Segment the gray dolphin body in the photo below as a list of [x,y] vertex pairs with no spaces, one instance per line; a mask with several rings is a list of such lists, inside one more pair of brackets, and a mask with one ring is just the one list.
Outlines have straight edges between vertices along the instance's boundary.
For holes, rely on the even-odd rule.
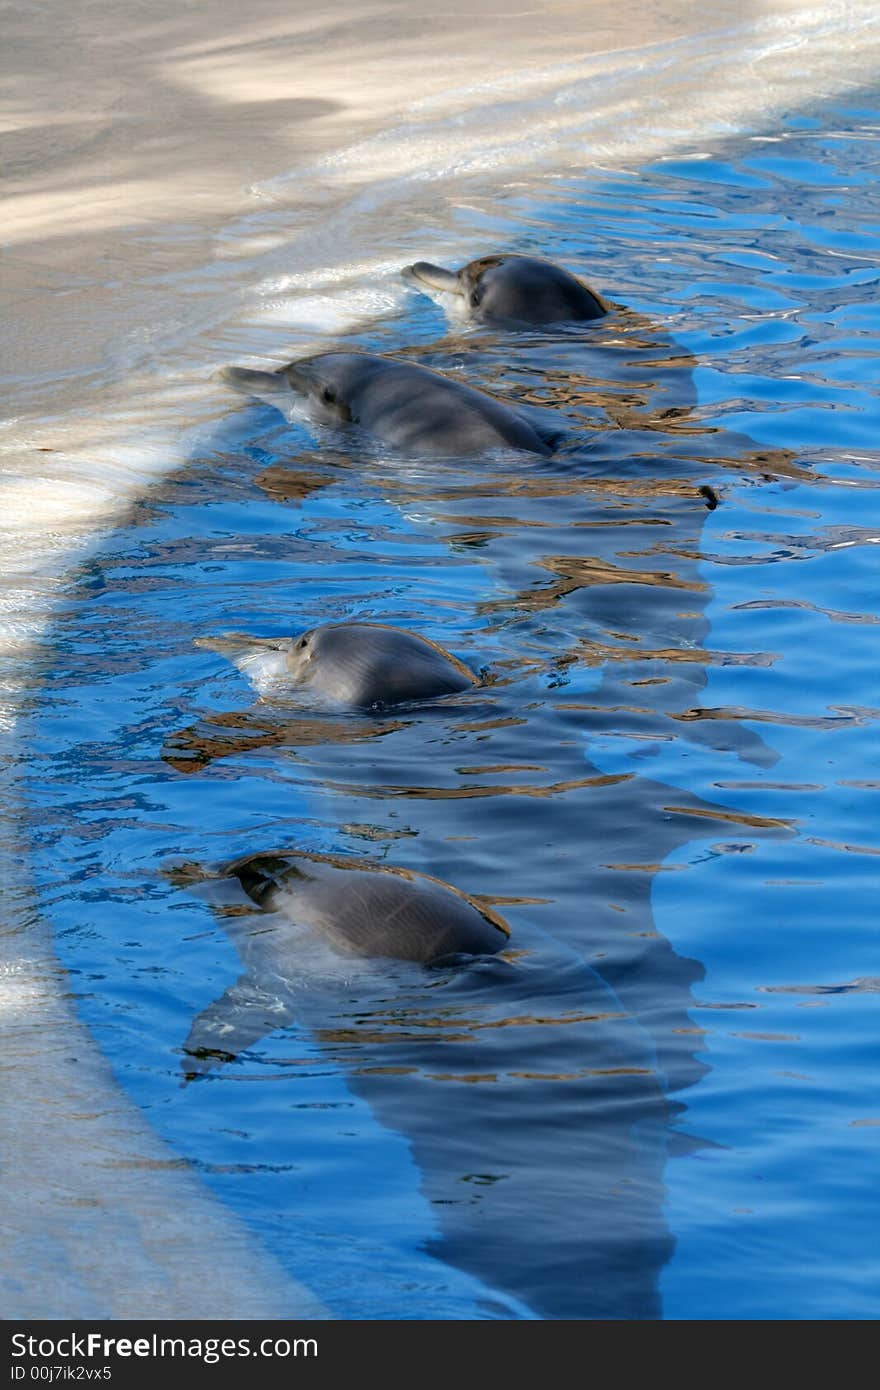
[[382,442],[407,453],[430,456],[472,455],[503,447],[548,456],[553,450],[528,422],[507,404],[482,391],[433,370],[412,363],[365,353],[330,352],[302,359],[271,373],[235,367],[225,369],[223,376],[230,385],[251,395],[299,399],[315,421],[337,427],[357,425]]
[[[399,959],[427,963],[458,953],[493,954],[506,945],[510,930],[499,915],[443,881],[410,870],[381,865],[351,857],[296,852],[251,855],[230,865],[226,873],[238,880],[246,894],[264,911],[280,913],[301,926],[319,932],[335,952],[349,956]],[[283,954],[285,937],[279,937]]]
[[463,297],[471,315],[488,323],[541,326],[564,322],[593,320],[607,315],[608,307],[598,295],[579,279],[563,268],[542,259],[522,255],[505,254],[482,257],[453,272],[426,262],[418,262],[404,269],[403,276],[411,283]]
[[405,961],[428,965],[461,955],[494,955],[507,945],[509,930],[502,916],[443,881],[415,872],[344,856],[329,856],[297,851],[255,854],[234,862],[225,870],[225,879],[235,881],[259,911],[255,916],[232,915],[229,928],[247,972],[194,1020],[183,1050],[191,1057],[228,1060],[295,1017],[304,1000],[301,992],[340,975],[346,958]]
[[469,689],[477,681],[473,673],[459,660],[436,643],[411,631],[377,623],[347,623],[316,627],[296,638],[265,639],[232,633],[218,638],[198,639],[197,645],[225,654],[251,680],[261,695],[278,694],[302,686],[335,704],[361,708],[435,698]]

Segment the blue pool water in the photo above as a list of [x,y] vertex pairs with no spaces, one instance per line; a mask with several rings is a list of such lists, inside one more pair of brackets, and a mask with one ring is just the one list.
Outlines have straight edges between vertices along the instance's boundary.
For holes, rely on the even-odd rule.
[[[499,246],[544,253],[578,270],[623,308],[580,332],[502,334],[451,326],[426,298],[350,340],[375,351],[399,350],[534,407],[551,408],[566,434],[555,456],[425,464],[286,422],[272,408],[232,402],[185,468],[159,483],[73,576],[31,708],[28,784],[37,885],[78,1005],[127,1091],[174,1149],[336,1317],[876,1317],[880,1308],[876,1174],[880,1128],[876,1075],[878,803],[878,341],[880,112],[868,102],[626,173],[555,179],[504,191],[490,215],[459,206],[455,231],[474,255]],[[188,1082],[183,1044],[194,1022],[240,975],[225,903],[181,883],[180,864],[216,869],[237,855],[286,846],[364,856],[430,873],[496,903],[512,926],[509,960],[429,972],[397,966],[299,982],[301,1007],[232,1061]],[[353,715],[259,705],[241,675],[193,639],[234,629],[274,636],[352,617],[400,623],[430,636],[494,678],[486,687],[423,709]],[[432,250],[426,230],[402,227],[387,250],[403,264]]]

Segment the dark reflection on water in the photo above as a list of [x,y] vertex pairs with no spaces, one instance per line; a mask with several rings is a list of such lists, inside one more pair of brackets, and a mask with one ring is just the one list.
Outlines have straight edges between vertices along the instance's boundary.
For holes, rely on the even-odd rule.
[[[186,1044],[190,1053],[213,1048],[198,1061],[187,1055],[183,1066],[209,1072],[240,1050],[295,1021],[311,1027],[325,1057],[344,1071],[352,1088],[366,1099],[380,1122],[406,1135],[423,1176],[423,1191],[438,1215],[441,1235],[430,1243],[434,1253],[551,1316],[655,1316],[659,1310],[653,1273],[671,1246],[658,1212],[668,1104],[649,1038],[593,970],[549,940],[456,967],[423,970],[396,962],[357,963],[305,954],[297,974],[280,972],[274,956],[283,925],[236,907],[233,893],[226,922],[249,971],[195,1019]],[[271,1054],[265,1064],[275,1072],[280,1062]]]
[[[544,1317],[657,1317],[657,1273],[672,1248],[662,1212],[664,1156],[677,1093],[704,1074],[687,1009],[701,970],[654,931],[651,882],[675,848],[701,835],[784,833],[785,825],[700,801],[649,776],[656,740],[692,736],[763,765],[773,754],[734,720],[697,722],[695,709],[706,671],[707,589],[698,561],[707,505],[699,487],[718,481],[717,462],[763,477],[771,461],[745,441],[700,429],[692,414],[691,362],[643,324],[634,336],[613,325],[590,338],[490,338],[431,345],[419,358],[450,369],[465,360],[470,376],[566,412],[570,432],[558,458],[438,464],[340,452],[333,437],[325,454],[302,456],[302,434],[265,408],[241,410],[230,422],[239,438],[165,486],[83,575],[83,595],[59,634],[70,656],[55,669],[47,699],[100,709],[102,728],[84,727],[64,775],[103,793],[77,812],[113,855],[106,868],[96,852],[82,871],[116,901],[161,891],[152,875],[169,849],[205,855],[272,848],[282,830],[289,844],[364,850],[350,824],[371,824],[390,861],[418,868],[510,908],[511,956],[439,972],[395,965],[330,968],[307,957],[283,973],[242,934],[241,907],[218,918],[237,946],[249,942],[248,970],[164,1038],[168,1062],[185,1045],[216,1050],[197,1085],[221,1086],[229,1121],[239,1111],[237,1079],[285,1075],[275,1042],[304,1027],[380,1124],[407,1139],[435,1222],[426,1250]],[[195,650],[192,639],[231,627],[282,633],[348,614],[412,624],[485,670],[485,685],[433,706],[350,714],[255,700],[221,659]],[[642,767],[619,775],[590,763],[590,739],[608,729],[643,741]],[[154,792],[185,774],[186,826],[165,815]],[[148,871],[141,888],[120,839],[135,828]],[[248,1171],[281,1170],[267,1136]],[[203,1154],[194,1133],[185,1149],[215,1173],[232,1170]],[[191,960],[211,964],[211,936]],[[128,692],[128,709],[118,710],[113,686]],[[233,1121],[246,1131],[254,1100]],[[159,739],[163,762],[143,755]],[[198,712],[206,679],[212,707]],[[180,979],[178,1015],[191,991]]]
[[[664,1174],[671,1143],[699,1150],[704,1138],[673,1130],[688,1091],[706,1074],[703,1034],[689,1012],[703,969],[656,930],[651,897],[690,841],[704,841],[714,856],[746,854],[769,837],[790,838],[795,817],[758,813],[747,792],[778,757],[759,732],[775,725],[821,731],[874,719],[862,705],[799,714],[750,703],[702,703],[710,671],[772,672],[780,653],[761,649],[762,624],[747,651],[715,649],[706,616],[715,570],[702,539],[707,519],[728,493],[822,477],[790,453],[712,424],[697,404],[694,358],[649,315],[621,310],[581,334],[446,333],[433,308],[414,304],[411,321],[376,330],[365,345],[388,351],[413,332],[412,357],[556,414],[561,440],[554,459],[501,457],[457,463],[398,459],[332,434],[315,443],[267,407],[236,409],[218,425],[214,446],[159,487],[78,576],[41,702],[34,786],[47,897],[86,1012],[125,1081],[166,1135],[340,1316],[658,1316],[658,1277],[674,1246],[664,1213]],[[201,896],[167,875],[184,860],[212,871],[237,855],[283,847],[369,856],[439,877],[503,910],[513,933],[503,957],[433,970],[388,963],[357,966],[307,954],[281,974],[260,950],[253,907],[218,890]],[[481,687],[444,701],[350,715],[296,701],[258,702],[237,672],[193,640],[232,629],[277,636],[347,617],[399,623],[438,641],[485,675]],[[785,561],[875,539],[869,529],[812,526],[795,541],[768,526],[742,540]],[[673,743],[718,758],[733,796],[716,802],[663,777]],[[227,1027],[228,1046],[184,1086],[184,1043]],[[792,991],[871,993],[873,976],[847,984],[785,985]],[[665,251],[692,254],[673,216]],[[755,594],[746,607],[802,603]],[[574,189],[565,216],[584,215]],[[747,567],[749,552],[719,558]],[[658,262],[653,299],[666,284]]]

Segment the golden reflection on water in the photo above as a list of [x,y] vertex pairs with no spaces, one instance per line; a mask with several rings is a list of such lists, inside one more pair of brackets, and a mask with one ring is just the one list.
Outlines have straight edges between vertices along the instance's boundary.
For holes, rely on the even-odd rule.
[[[363,481],[403,506],[434,505],[468,499],[522,498],[532,500],[550,500],[563,497],[611,498],[624,512],[635,500],[681,498],[705,512],[708,500],[701,486],[690,477],[657,471],[658,458],[634,449],[630,459],[645,463],[645,475],[630,474],[624,479],[596,474],[597,463],[583,463],[580,468],[592,470],[559,474],[533,466],[531,473],[491,472],[488,466],[481,468],[478,481],[467,470],[415,479],[406,471],[386,472],[379,462],[372,463]],[[726,469],[768,481],[781,477],[816,483],[816,473],[793,462],[785,450],[761,450],[731,456],[693,455],[688,468]],[[270,496],[281,502],[300,502],[305,495],[301,473],[284,465],[273,465],[253,480]],[[614,525],[663,524],[649,519],[622,517],[612,523],[598,521],[574,523],[581,529]],[[540,529],[543,523],[528,519],[504,517],[495,519],[502,529]],[[662,470],[681,463],[677,460],[661,460]],[[330,485],[339,479],[331,475],[321,485]],[[444,521],[453,522],[461,519],[442,515]],[[363,462],[358,469],[364,474]]]
[[338,792],[370,799],[379,799],[405,797],[420,800],[455,800],[485,797],[518,796],[545,798],[587,788],[612,786],[631,781],[634,774],[604,774],[554,783],[547,786],[533,786],[528,784],[493,786],[477,784],[454,787],[409,786],[353,784],[326,782],[326,786]]
[[654,649],[642,647],[635,644],[639,639],[635,638],[633,645],[617,646],[583,638],[578,642],[578,661],[587,666],[601,666],[609,662],[657,661],[701,665],[769,667],[778,659],[777,654],[760,652],[750,653],[714,651],[700,647],[687,647]]
[[291,718],[245,710],[217,713],[210,719],[175,733],[163,749],[163,760],[178,771],[185,773],[197,772],[214,760],[274,746],[303,747],[352,743],[389,734],[405,727],[407,720],[330,720],[304,717]]
[[[477,1032],[510,1028],[559,1027],[575,1026],[586,1023],[597,1023],[626,1018],[625,1014],[618,1011],[595,1012],[591,1013],[572,1011],[559,1015],[521,1015],[498,1019],[480,1019],[431,1017],[426,1018],[408,1014],[405,1010],[402,1019],[399,1014],[391,1017],[392,1028],[383,1028],[381,1016],[370,1015],[370,1027],[321,1029],[315,1034],[324,1042],[347,1043],[395,1043],[403,1041],[420,1041],[426,1032],[432,1034],[432,1041],[443,1042],[471,1041]],[[402,1022],[407,1031],[394,1031],[394,1026]],[[462,1031],[449,1033],[452,1027]]]
[[796,822],[791,819],[777,818],[724,810],[717,808],[703,808],[674,805],[668,805],[663,808],[666,813],[702,818],[740,825],[754,829],[780,830],[793,831]]
[[339,480],[333,472],[324,471],[320,473],[299,467],[295,468],[288,465],[271,465],[253,480],[268,494],[279,497],[288,502],[301,502],[315,492],[332,485]]
[[475,498],[520,497],[532,500],[549,500],[562,497],[610,497],[617,501],[624,494],[627,499],[656,499],[683,498],[705,511],[705,500],[692,480],[672,477],[628,477],[624,485],[620,479],[595,476],[542,473],[539,469],[530,474],[490,473],[481,469],[479,482],[471,480],[451,485],[445,480],[431,481],[430,486],[414,487],[412,482],[398,474],[384,475],[378,480],[383,492],[393,496],[402,504],[453,502],[461,498]]
[[[671,405],[664,391],[688,398],[692,395],[692,372],[697,363],[692,354],[671,341],[666,328],[627,306],[609,304],[610,316],[590,324],[589,335],[563,341],[566,349],[589,349],[589,368],[545,367],[538,384],[527,380],[518,381],[515,401],[571,414],[576,422],[583,411],[589,412],[591,428],[630,428],[688,433],[695,419],[690,402]],[[488,366],[485,373],[486,387],[504,399],[510,398],[509,370],[504,360],[505,336],[482,328],[480,345],[499,358]],[[450,354],[468,351],[469,340],[453,331],[431,346],[433,352]],[[519,346],[527,352],[533,345],[540,350],[547,339],[525,332],[518,335]],[[599,374],[611,364],[617,369],[617,378]],[[398,355],[422,355],[424,349],[409,349]],[[606,416],[607,424],[595,421],[598,410]],[[692,432],[705,432],[705,426],[696,421]]]
[[735,706],[715,707],[697,707],[676,713],[670,713],[669,717],[680,722],[723,720],[737,722],[741,721],[762,722],[786,726],[828,730],[868,722],[864,715],[845,713],[826,716],[812,716]]
[[669,571],[653,571],[629,569],[600,557],[553,556],[534,561],[535,565],[560,576],[558,583],[520,591],[514,595],[486,601],[477,606],[478,613],[485,614],[514,608],[531,612],[538,612],[553,607],[570,594],[594,586],[621,584],[668,588],[696,592],[706,592],[708,586],[701,581],[684,579]]

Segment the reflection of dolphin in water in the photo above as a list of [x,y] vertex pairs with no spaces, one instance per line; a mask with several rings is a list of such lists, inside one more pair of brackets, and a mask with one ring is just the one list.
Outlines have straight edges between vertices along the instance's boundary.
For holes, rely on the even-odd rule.
[[[413,474],[371,473],[386,498],[431,521],[457,555],[469,555],[492,584],[473,583],[477,618],[528,660],[555,666],[553,697],[540,687],[541,707],[499,697],[480,731],[468,731],[468,714],[459,710],[445,726],[457,741],[460,764],[515,769],[523,763],[540,762],[541,772],[499,779],[519,788],[508,792],[490,776],[452,777],[439,768],[434,789],[411,786],[423,726],[417,719],[383,739],[379,767],[369,737],[337,753],[330,745],[310,754],[306,774],[313,788],[328,784],[351,796],[405,803],[407,822],[435,841],[444,834],[435,799],[454,801],[456,821],[444,833],[475,836],[484,844],[495,818],[506,820],[505,797],[529,796],[529,836],[564,843],[570,834],[571,801],[584,800],[583,854],[614,903],[624,882],[634,918],[624,934],[618,909],[600,905],[561,926],[569,945],[577,940],[591,955],[612,940],[628,961],[650,955],[658,969],[665,948],[651,944],[650,882],[662,861],[690,838],[735,826],[753,832],[730,808],[695,804],[695,814],[667,811],[688,799],[648,775],[652,759],[682,736],[732,757],[766,765],[775,758],[762,739],[735,719],[700,718],[699,697],[712,661],[768,664],[770,653],[711,653],[704,610],[710,596],[699,562],[707,510],[697,488],[729,467],[761,478],[793,468],[789,456],[755,449],[750,441],[702,425],[694,413],[693,359],[660,327],[624,310],[592,325],[589,338],[519,337],[517,399],[580,416],[601,411],[607,421],[587,450],[535,468],[486,466],[476,477],[434,466]],[[486,333],[468,344],[473,371],[495,386],[509,370],[509,338]],[[667,1014],[683,1029],[693,969],[679,969],[678,1003]],[[610,741],[628,754],[622,771],[614,760],[614,781],[605,788],[602,747]],[[528,881],[517,884],[521,891],[557,897],[530,854]],[[440,366],[463,345],[454,339],[418,351]],[[673,1085],[700,1074],[689,1064],[676,1067]],[[657,1045],[682,1060],[682,1044],[667,1037]],[[273,469],[272,495],[283,496],[283,470]],[[596,967],[620,984],[620,972],[610,960]],[[422,795],[433,802],[424,823],[417,807]],[[649,967],[641,994],[659,977]],[[480,801],[478,820],[468,825],[469,810]],[[291,729],[290,746],[297,747],[300,729]],[[506,827],[507,842],[515,844],[516,828]],[[468,757],[469,744],[479,745],[479,758]],[[607,864],[641,867],[608,871]]]
[[[400,941],[424,929],[427,904],[429,934],[454,903],[461,917],[452,946],[494,952],[504,937],[492,910],[421,877],[327,856],[277,854],[253,856],[232,866],[228,878],[205,884],[248,970],[193,1021],[183,1065],[191,1077],[231,1061],[272,1032],[296,1025],[308,1027],[383,1123],[407,1135],[442,1230],[431,1251],[550,1317],[656,1317],[655,1268],[669,1254],[670,1240],[660,1215],[663,1129],[669,1115],[649,1040],[594,972],[572,955],[533,933],[529,949],[422,967],[411,961],[365,959],[362,949],[372,931],[382,954],[399,953]],[[346,921],[357,932],[354,956]]]
[[[695,717],[708,663],[736,655],[709,652],[704,610],[709,597],[700,563],[707,510],[697,488],[732,467],[763,477],[771,468],[745,441],[703,428],[695,416],[689,358],[618,314],[591,327],[588,343],[521,334],[518,395],[597,426],[588,449],[549,460],[494,460],[476,472],[431,465],[403,472],[370,458],[338,473],[314,504],[296,479],[297,518],[339,488],[361,498],[366,483],[445,538],[457,564],[473,573],[456,584],[475,614],[465,644],[502,659],[505,680],[398,718],[313,719],[298,711],[225,714],[187,732],[177,752],[200,762],[265,743],[294,752],[270,771],[306,790],[312,820],[331,828],[335,845],[358,833],[380,844],[395,837],[397,862],[479,888],[496,905],[514,893],[536,899],[524,923],[516,906],[506,910],[523,956],[428,972],[405,962],[283,980],[260,960],[192,1025],[191,1042],[223,1016],[309,1028],[383,1122],[409,1140],[440,1226],[435,1253],[522,1297],[545,1316],[656,1316],[656,1277],[671,1247],[662,1216],[663,1131],[679,1108],[671,1093],[695,1082],[704,1070],[688,1006],[701,970],[656,934],[651,913],[651,885],[672,854],[697,836],[725,842],[781,828],[682,792],[663,779],[664,749],[680,747],[679,735],[711,726],[714,749],[761,762],[773,755],[738,722]],[[487,334],[469,348],[475,376],[503,387],[510,347]],[[223,919],[236,934],[244,921],[240,897]],[[283,468],[271,466],[271,496],[283,497]],[[441,367],[460,342],[431,350]]]
[[[501,581],[478,607],[495,625],[516,625],[517,634],[540,633],[541,645],[554,646],[567,669],[581,664],[603,671],[601,705],[614,705],[627,723],[634,690],[640,691],[634,722],[641,726],[658,712],[677,721],[675,733],[766,765],[776,759],[761,739],[738,723],[701,720],[696,705],[710,663],[766,665],[774,658],[768,653],[709,653],[704,608],[711,597],[700,566],[707,512],[715,507],[726,470],[744,473],[760,484],[771,478],[809,475],[786,450],[757,448],[752,441],[701,422],[695,412],[694,357],[675,343],[663,326],[625,308],[591,326],[588,337],[519,336],[517,361],[535,370],[530,384],[518,384],[517,402],[567,417],[572,426],[570,452],[537,470],[487,469],[480,477],[463,479],[438,470],[417,479],[384,476],[388,498],[433,516],[455,550],[470,548]],[[483,332],[468,348],[490,387],[502,386],[509,373],[510,336]],[[460,361],[462,342],[454,337],[419,351],[442,365],[447,352]],[[577,445],[587,419],[591,430],[588,448]],[[284,495],[277,471],[269,483],[275,496]]]
[[[511,360],[511,314],[490,312],[496,296],[503,308],[520,310],[512,326],[532,326],[534,333],[520,332],[515,338],[517,386],[510,403],[521,410],[532,405],[567,411],[581,428],[586,415],[592,429],[602,429],[602,418],[614,427],[654,431],[683,440],[693,435],[706,462],[761,476],[815,477],[812,471],[793,465],[790,450],[762,447],[703,422],[697,417],[693,372],[699,363],[690,351],[674,339],[674,328],[631,308],[607,303],[568,271],[528,256],[486,256],[453,273],[422,261],[406,269],[403,276],[420,287],[441,290],[445,302],[469,305],[475,293],[478,301],[469,315],[483,328],[478,337],[452,334],[432,345],[397,351],[400,359],[426,361],[442,370],[449,359],[470,365],[481,358],[484,387],[510,396]],[[557,325],[565,318],[592,319],[588,332],[561,333]],[[542,294],[555,309],[545,317],[542,311]],[[533,361],[537,372],[532,381],[526,373]],[[582,294],[581,313],[573,312]],[[567,305],[569,313],[556,313]]]

